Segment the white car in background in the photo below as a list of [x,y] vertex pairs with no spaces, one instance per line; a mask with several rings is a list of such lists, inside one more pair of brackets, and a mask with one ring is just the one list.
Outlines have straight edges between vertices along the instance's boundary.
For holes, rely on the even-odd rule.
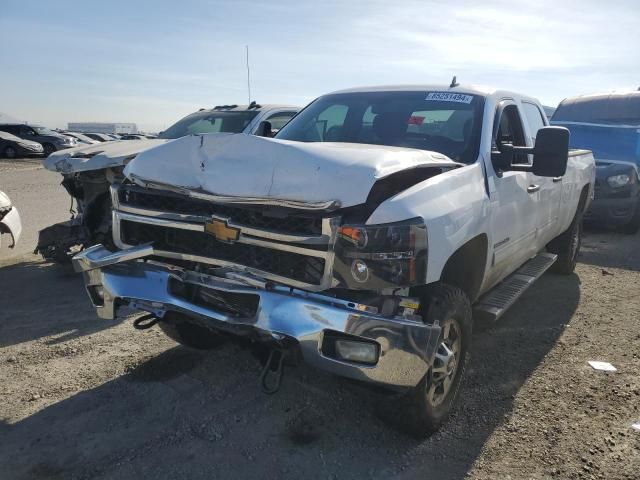
[[9,246],[10,248],[14,248],[20,237],[22,229],[21,219],[17,208],[13,206],[10,199],[4,192],[0,191],[0,248],[2,245],[2,234],[10,234],[12,242]]
[[73,138],[78,142],[78,146],[94,145],[103,143],[99,141],[89,137],[81,133],[77,132],[60,132],[64,135]]

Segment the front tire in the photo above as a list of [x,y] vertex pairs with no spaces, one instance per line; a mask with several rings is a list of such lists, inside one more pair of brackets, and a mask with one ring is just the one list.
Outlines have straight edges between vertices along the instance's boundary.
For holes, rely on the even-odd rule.
[[547,250],[551,253],[558,255],[556,262],[551,266],[550,271],[560,274],[569,275],[574,272],[582,242],[583,226],[583,221],[582,212],[578,210],[570,226],[565,232],[554,239],[547,245]]
[[163,332],[178,343],[191,348],[201,350],[209,350],[221,345],[225,342],[225,338],[221,335],[214,332],[206,328],[191,322],[185,315],[173,312],[168,312],[158,324]]
[[458,396],[458,391],[467,360],[472,331],[472,312],[470,302],[466,294],[459,288],[444,284],[429,286],[425,297],[428,304],[423,316],[425,323],[432,324],[438,321],[442,327],[432,366],[423,379],[400,399],[400,405],[396,405],[395,415],[401,429],[414,436],[422,438],[432,434],[444,424],[452,411]]
[[46,157],[47,157],[51,154],[56,151],[56,150],[55,146],[49,143],[45,143],[44,145],[43,143],[44,155]]
[[640,198],[636,206],[634,214],[630,222],[623,227],[623,233],[632,235],[638,233],[640,230]]

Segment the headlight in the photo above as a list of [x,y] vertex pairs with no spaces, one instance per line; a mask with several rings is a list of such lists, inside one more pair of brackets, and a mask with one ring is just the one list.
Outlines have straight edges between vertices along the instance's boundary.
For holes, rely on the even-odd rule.
[[613,188],[618,188],[627,185],[631,182],[631,177],[627,174],[621,174],[608,177],[607,180],[608,185]]
[[390,288],[399,288],[426,283],[427,247],[427,231],[421,218],[398,223],[378,225],[345,225],[339,228],[335,250],[334,276],[342,287],[353,289],[378,290]]

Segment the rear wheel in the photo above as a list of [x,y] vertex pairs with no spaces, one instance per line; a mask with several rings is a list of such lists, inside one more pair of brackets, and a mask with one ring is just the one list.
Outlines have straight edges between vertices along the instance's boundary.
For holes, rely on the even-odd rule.
[[7,146],[3,151],[3,156],[4,158],[13,159],[17,157],[17,152],[15,148],[11,146]]
[[191,322],[187,316],[173,312],[168,312],[158,324],[165,334],[177,342],[185,346],[196,349],[203,350],[212,349],[224,343],[226,339],[220,334],[218,334],[206,328]]
[[429,287],[427,294],[428,306],[423,315],[425,323],[440,322],[441,330],[432,366],[423,379],[400,399],[400,405],[395,408],[396,420],[404,431],[418,437],[424,437],[437,431],[448,418],[455,404],[467,359],[472,330],[472,315],[470,301],[464,292],[458,288],[444,284],[439,284]]
[[582,212],[579,210],[576,214],[570,226],[565,232],[554,239],[547,245],[547,250],[551,253],[558,255],[556,262],[549,268],[553,272],[566,275],[572,274],[574,272],[582,241],[583,223]]

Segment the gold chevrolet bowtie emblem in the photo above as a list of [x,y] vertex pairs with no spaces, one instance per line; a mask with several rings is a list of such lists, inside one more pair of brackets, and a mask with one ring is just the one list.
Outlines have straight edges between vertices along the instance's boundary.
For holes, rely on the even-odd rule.
[[206,222],[204,229],[206,233],[211,235],[218,240],[227,243],[232,243],[238,240],[240,233],[240,229],[228,226],[226,221],[215,218]]

